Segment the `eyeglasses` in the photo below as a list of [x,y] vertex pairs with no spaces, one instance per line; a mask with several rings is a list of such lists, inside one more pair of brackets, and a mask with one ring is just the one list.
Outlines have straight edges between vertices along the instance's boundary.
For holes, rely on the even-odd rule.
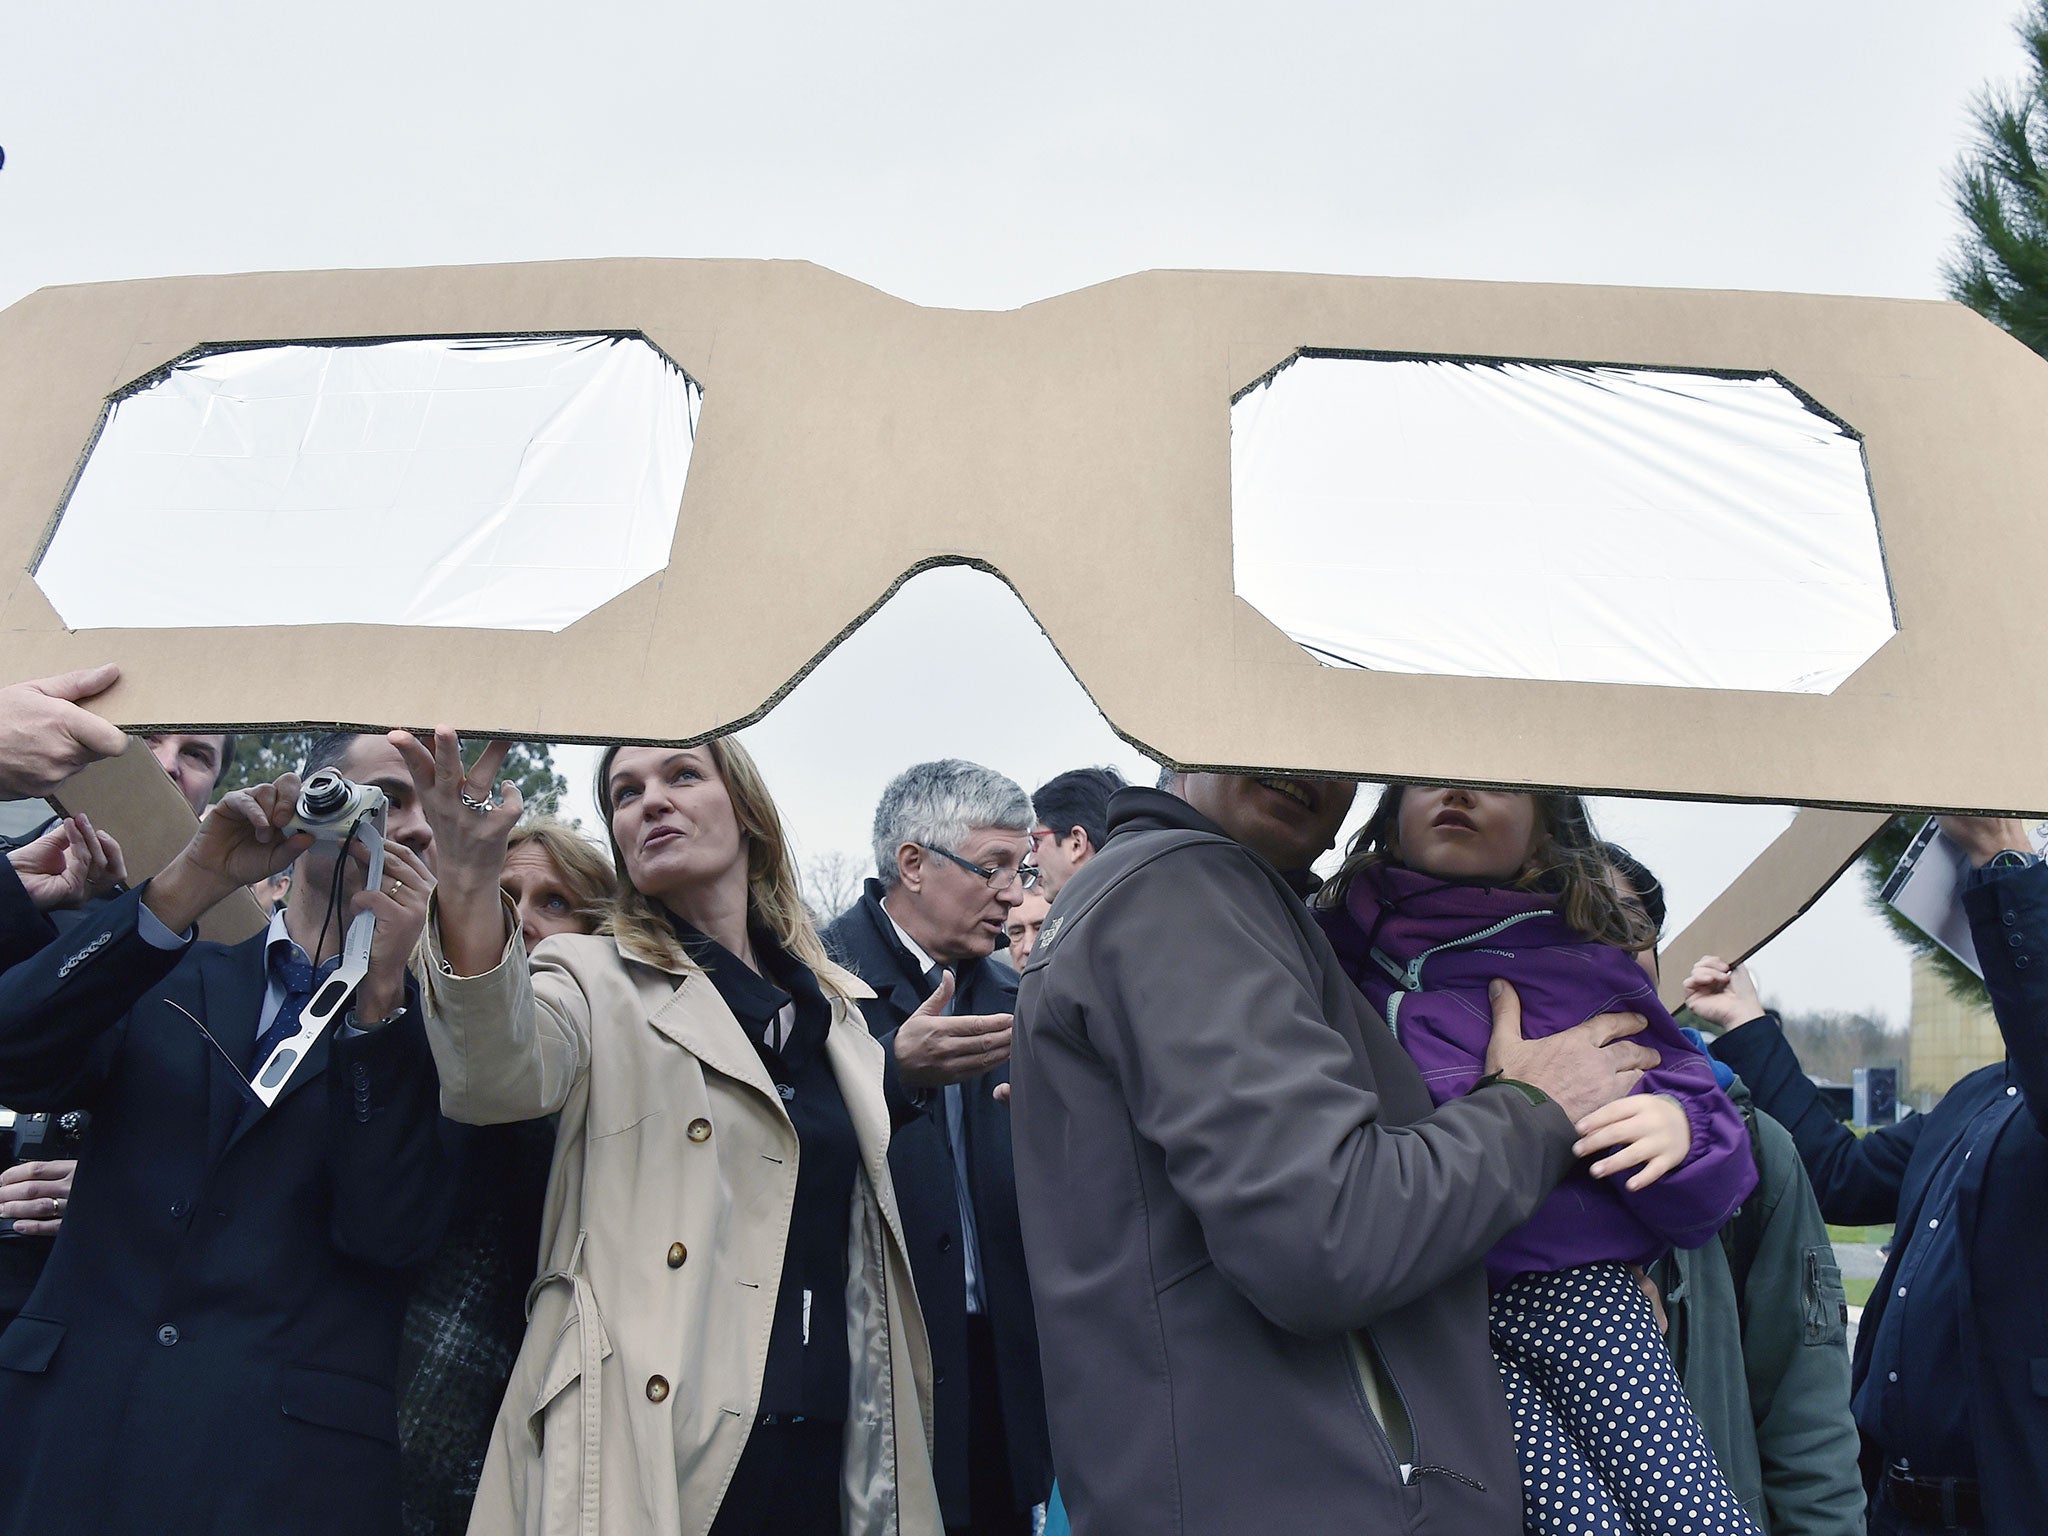
[[935,854],[980,877],[991,891],[999,892],[1005,890],[1013,880],[1019,882],[1025,891],[1030,891],[1038,884],[1041,872],[1037,866],[1029,864],[1014,866],[984,866],[972,862],[947,849],[933,845],[919,843],[919,847],[930,853]]

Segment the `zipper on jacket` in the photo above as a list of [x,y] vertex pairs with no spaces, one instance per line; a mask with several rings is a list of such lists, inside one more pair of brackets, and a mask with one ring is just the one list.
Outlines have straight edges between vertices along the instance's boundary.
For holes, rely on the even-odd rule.
[[1398,988],[1390,992],[1385,1012],[1386,1023],[1390,1030],[1399,1039],[1397,1018],[1401,1001],[1406,993]]
[[1529,918],[1552,915],[1547,908],[1513,915],[1475,933],[1431,947],[1415,957],[1403,971],[1387,957],[1376,950],[1373,956],[1393,974],[1404,990],[1421,991],[1421,972],[1426,961],[1439,953],[1475,945]]
[[1432,1465],[1415,1465],[1403,1469],[1403,1482],[1405,1486],[1414,1486],[1419,1478],[1425,1475],[1433,1475],[1446,1477],[1482,1493],[1486,1492],[1486,1487],[1482,1482],[1448,1467]]
[[[1410,1479],[1415,1453],[1413,1420],[1404,1398],[1368,1328],[1358,1328],[1347,1333],[1345,1347],[1359,1395],[1371,1423],[1380,1431],[1399,1481],[1405,1486]],[[1388,1421],[1392,1413],[1400,1415],[1401,1443],[1396,1442],[1395,1427]]]
[[[1424,1476],[1443,1476],[1482,1493],[1487,1491],[1485,1483],[1450,1467],[1425,1463],[1420,1459],[1418,1430],[1404,1393],[1369,1329],[1358,1329],[1347,1337],[1347,1353],[1362,1397],[1375,1424],[1385,1436],[1401,1486],[1412,1487]],[[1399,1413],[1406,1446],[1396,1445],[1392,1429],[1380,1418],[1377,1396],[1365,1379],[1368,1370]],[[1404,1451],[1413,1461],[1399,1460]]]

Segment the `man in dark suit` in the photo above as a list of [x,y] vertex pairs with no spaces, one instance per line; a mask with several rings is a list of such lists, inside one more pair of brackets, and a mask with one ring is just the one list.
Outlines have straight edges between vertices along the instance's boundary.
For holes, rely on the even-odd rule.
[[1711,1049],[1747,1082],[1758,1104],[1791,1130],[1827,1221],[1845,1224],[1898,1223],[1888,1260],[1859,1325],[1853,1368],[1853,1411],[1862,1437],[1872,1536],[1943,1532],[2017,1533],[2039,1531],[2048,1505],[2048,1310],[2041,1306],[2048,1255],[2042,1196],[2048,1177],[2048,871],[2032,853],[2024,822],[1945,816],[1941,828],[1970,859],[1963,901],[2007,1058],[1957,1082],[1933,1111],[1856,1138],[1825,1109],[1774,1015],[1763,1009],[1745,972],[1707,956],[1687,979],[1687,1001],[1696,1013],[1728,1028]]
[[[394,1374],[409,1269],[430,1254],[445,1225],[448,1180],[434,1073],[405,964],[428,910],[430,835],[398,752],[379,736],[326,739],[327,762],[390,797],[388,857],[380,890],[362,891],[363,862],[282,834],[297,795],[297,776],[227,796],[159,876],[107,905],[0,976],[0,1101],[30,1109],[84,1105],[94,1117],[55,1251],[22,1312],[0,1337],[0,1422],[8,1426],[9,1473],[0,1483],[0,1528],[9,1531],[387,1533],[399,1521]],[[251,1091],[246,1075],[292,1029],[356,910],[376,914],[376,941],[352,1010],[307,1053],[268,1110]],[[261,935],[234,947],[190,942],[192,924],[215,903],[299,857],[298,899]],[[21,901],[0,901],[0,921],[24,924]]]
[[993,958],[1007,915],[1037,876],[1025,863],[1032,823],[1030,800],[1015,783],[984,767],[949,759],[909,768],[885,789],[874,819],[874,846],[879,876],[824,934],[829,950],[877,993],[862,1005],[871,1029],[890,1051],[886,1072],[891,1096],[921,1096],[926,1110],[895,1132],[889,1159],[933,1356],[937,1482],[947,1530],[983,1536],[1023,1536],[1052,1479],[1036,1333],[1015,1198],[1007,1108],[994,1095],[1004,1082],[1016,972]]

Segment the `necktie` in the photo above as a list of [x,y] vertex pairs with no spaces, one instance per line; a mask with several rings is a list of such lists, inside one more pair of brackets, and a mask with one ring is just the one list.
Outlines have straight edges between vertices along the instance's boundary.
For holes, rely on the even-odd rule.
[[295,944],[281,943],[269,949],[269,975],[283,989],[283,1000],[275,1019],[257,1040],[248,1069],[253,1076],[279,1043],[297,1033],[304,1009],[319,985],[337,968],[340,956],[332,957],[316,972]]
[[[981,1292],[977,1218],[973,1206],[966,1114],[966,1091],[961,1084],[948,1085],[942,1092],[943,1126],[954,1171],[956,1197],[962,1231],[962,1247],[967,1311],[978,1316],[985,1311]],[[961,977],[955,972],[956,992],[946,1011],[951,1015],[962,1011]],[[944,968],[934,965],[927,975],[928,989],[936,987]]]

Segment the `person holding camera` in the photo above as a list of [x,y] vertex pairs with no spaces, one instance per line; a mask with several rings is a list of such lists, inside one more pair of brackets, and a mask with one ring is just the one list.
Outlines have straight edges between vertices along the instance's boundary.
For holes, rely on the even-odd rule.
[[[299,776],[228,794],[162,872],[0,974],[0,1102],[29,1109],[85,1107],[94,1118],[57,1247],[22,1311],[0,1336],[0,1423],[7,1425],[12,1473],[0,1486],[0,1530],[382,1533],[396,1529],[399,1507],[394,1374],[410,1270],[432,1253],[447,1223],[450,1179],[434,1074],[407,960],[427,918],[432,838],[400,757],[382,737],[326,736],[308,761],[382,790],[389,802],[385,869],[377,890],[364,890],[365,850],[293,831]],[[268,1108],[248,1080],[326,984],[351,917],[368,910],[377,920],[366,973],[342,1019],[294,1062]],[[263,933],[237,946],[192,941],[193,924],[221,899],[297,860],[294,898]],[[19,910],[23,879],[10,864],[0,871],[0,913]]]

